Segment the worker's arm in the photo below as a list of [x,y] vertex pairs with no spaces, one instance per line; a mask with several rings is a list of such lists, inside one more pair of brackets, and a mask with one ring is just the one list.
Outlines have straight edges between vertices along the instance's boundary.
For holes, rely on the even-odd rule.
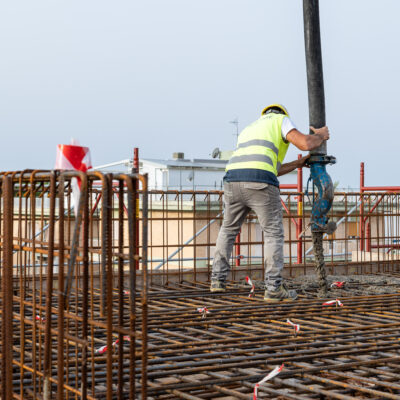
[[304,166],[307,160],[310,156],[311,155],[307,155],[307,156],[301,158],[297,160],[287,163],[281,165],[278,172],[278,176],[281,176],[286,174],[294,170],[295,169],[300,168]]
[[310,128],[315,134],[304,134],[296,129],[292,129],[291,131],[287,133],[286,140],[295,145],[299,149],[303,151],[310,151],[318,147],[325,141],[329,139],[329,130],[327,126],[317,129],[310,126]]

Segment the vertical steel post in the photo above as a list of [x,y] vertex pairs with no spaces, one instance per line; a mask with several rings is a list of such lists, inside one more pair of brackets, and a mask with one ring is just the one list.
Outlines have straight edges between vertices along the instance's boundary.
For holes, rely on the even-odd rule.
[[360,167],[360,220],[359,224],[360,246],[360,251],[364,251],[364,241],[365,234],[364,213],[364,206],[363,195],[365,184],[365,175],[364,162],[361,162]]
[[56,179],[54,171],[50,174],[50,203],[49,228],[48,251],[47,279],[46,284],[46,302],[45,325],[45,338],[44,361],[44,388],[43,399],[48,400],[52,398],[51,391],[51,362],[52,354],[51,349],[52,345],[51,334],[51,324],[52,320],[51,316],[52,310],[53,286],[54,250],[55,222],[56,185]]
[[371,227],[370,222],[367,222],[366,225],[366,250],[367,252],[371,252]]
[[[139,199],[139,183],[138,179],[134,179],[134,183],[136,187],[136,200],[135,198],[136,207],[135,211],[136,215],[136,227],[135,225],[136,232],[139,232],[139,216],[140,212]],[[135,147],[134,149],[133,168],[132,173],[139,174],[139,149]],[[139,235],[137,234],[135,238],[135,254],[139,254]],[[135,268],[139,270],[139,260],[135,260]]]
[[239,267],[241,264],[240,257],[241,259],[241,247],[240,243],[241,239],[241,228],[235,240],[235,247],[236,259],[235,263],[236,267]]
[[102,198],[101,221],[102,221],[101,228],[101,244],[102,242],[101,251],[101,290],[100,313],[103,318],[106,314],[107,302],[106,298],[107,294],[107,248],[108,244],[107,240],[108,218],[108,207],[112,207],[109,204],[109,190],[113,189],[108,187],[108,181],[106,176],[102,181]]
[[142,372],[142,378],[141,399],[146,400],[147,398],[147,371],[148,349],[148,320],[148,263],[147,265],[148,259],[148,177],[146,173],[142,178],[142,195],[143,197],[142,210],[142,281],[143,288],[142,289]]
[[13,399],[12,388],[13,377],[12,364],[13,338],[12,308],[13,296],[13,206],[13,185],[11,176],[3,176],[3,202],[4,206],[3,217],[3,265],[2,294],[3,294],[2,324],[2,399]]
[[[91,188],[92,182],[87,179],[86,191],[81,191],[81,196],[85,196],[83,198],[82,228],[83,232],[82,245],[82,255],[83,261],[82,265],[83,269],[83,283],[82,306],[83,315],[82,322],[82,336],[85,341],[87,341],[88,335],[89,293],[89,193],[91,193]],[[88,348],[86,344],[82,351],[82,375],[81,380],[82,400],[87,400],[88,384],[88,370],[87,366],[88,356]]]
[[[302,239],[300,235],[303,229],[303,218],[302,220],[303,214],[303,174],[302,168],[297,168],[297,190],[298,194],[297,199],[297,212],[298,216],[296,229],[297,249],[297,264],[302,264],[303,260]],[[298,157],[299,160],[302,156],[300,153]]]
[[64,193],[65,187],[64,185],[65,179],[62,173],[61,176],[58,187],[59,205],[59,261],[58,284],[58,320],[57,361],[57,400],[64,400],[64,393],[64,337],[65,303],[64,284],[64,270],[65,256],[64,252],[65,248],[64,237],[65,224],[64,199]]
[[[130,327],[131,332],[136,333],[136,318],[137,320],[136,311],[136,262],[135,258],[140,255],[136,252],[136,236],[140,234],[136,230],[136,208],[137,201],[136,190],[137,186],[134,179],[127,182],[128,218],[128,231],[129,259],[129,279],[130,301],[130,311],[129,315]],[[136,380],[136,348],[137,340],[136,335],[132,335],[130,342],[130,350],[129,381],[130,388],[129,393],[129,400],[135,400],[136,388],[135,384]]]
[[[119,251],[118,260],[118,301],[119,305],[118,314],[118,323],[119,327],[124,327],[124,300],[123,296],[124,290],[124,260],[122,255],[124,251],[124,181],[120,178],[118,188],[119,195],[118,198],[118,253]],[[123,386],[124,382],[123,375],[123,360],[124,342],[122,333],[119,333],[118,338],[119,342],[118,351],[118,373],[117,396],[118,399],[123,399]],[[128,219],[130,210],[128,205]]]
[[112,335],[113,327],[113,274],[112,243],[112,223],[113,205],[112,201],[113,197],[113,192],[112,188],[113,180],[111,174],[107,174],[105,180],[107,187],[104,193],[103,202],[105,203],[105,207],[107,211],[104,216],[105,232],[105,238],[106,270],[106,315],[107,337],[106,345],[108,350],[106,354],[106,385],[107,389],[106,398],[108,400],[112,400],[113,396],[113,348],[112,343],[113,339]]

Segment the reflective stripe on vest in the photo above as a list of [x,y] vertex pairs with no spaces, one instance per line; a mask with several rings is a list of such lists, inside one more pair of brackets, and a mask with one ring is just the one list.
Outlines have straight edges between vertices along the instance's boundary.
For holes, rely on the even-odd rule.
[[285,143],[281,135],[281,127],[284,115],[271,113],[263,116],[247,127],[241,132],[238,138],[238,142],[237,147],[226,167],[226,171],[236,169],[259,169],[268,171],[277,175],[279,169],[282,163],[288,149],[289,143]]
[[278,148],[271,142],[267,140],[263,140],[255,139],[254,140],[250,140],[246,142],[238,144],[237,148],[242,148],[252,146],[263,146],[268,148],[274,151],[278,157],[278,152],[279,152]]
[[229,164],[234,163],[253,162],[262,162],[267,163],[273,166],[273,161],[269,156],[260,154],[249,154],[251,155],[232,156],[229,162]]

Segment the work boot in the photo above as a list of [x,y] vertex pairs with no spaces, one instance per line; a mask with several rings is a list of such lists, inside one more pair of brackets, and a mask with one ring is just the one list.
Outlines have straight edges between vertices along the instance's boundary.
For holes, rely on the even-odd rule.
[[265,301],[270,302],[288,301],[292,301],[296,300],[298,296],[295,290],[289,290],[286,286],[285,284],[281,284],[276,290],[272,291],[268,290],[269,289],[265,290],[264,299]]
[[212,292],[224,292],[226,289],[226,283],[222,281],[214,280],[211,281],[210,290]]

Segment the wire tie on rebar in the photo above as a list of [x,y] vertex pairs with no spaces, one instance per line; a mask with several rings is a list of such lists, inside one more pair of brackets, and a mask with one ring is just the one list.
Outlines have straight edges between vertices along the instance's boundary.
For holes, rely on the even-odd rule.
[[248,296],[250,298],[254,296],[255,292],[255,286],[250,277],[249,276],[245,276],[247,277],[245,278],[248,285],[250,285],[252,287]]
[[336,281],[338,282],[334,282],[330,285],[331,289],[333,287],[342,288],[344,286],[345,282],[346,281]]
[[273,378],[277,375],[283,370],[284,366],[284,364],[280,365],[282,366],[278,366],[274,368],[271,372],[255,385],[254,390],[253,396],[253,400],[257,400],[258,389],[260,386],[261,385],[267,381]]
[[206,318],[206,314],[210,313],[210,311],[206,308],[208,307],[203,306],[205,307],[197,308],[197,311],[200,313],[202,313],[202,318]]
[[289,320],[291,319],[287,319],[287,323],[293,327],[294,329],[294,335],[297,336],[297,334],[300,330],[300,325],[298,324],[293,323],[293,322]]
[[336,305],[336,307],[338,306],[342,307],[343,305],[343,303],[338,299],[334,299],[336,300],[331,300],[326,302],[321,305],[326,306]]

